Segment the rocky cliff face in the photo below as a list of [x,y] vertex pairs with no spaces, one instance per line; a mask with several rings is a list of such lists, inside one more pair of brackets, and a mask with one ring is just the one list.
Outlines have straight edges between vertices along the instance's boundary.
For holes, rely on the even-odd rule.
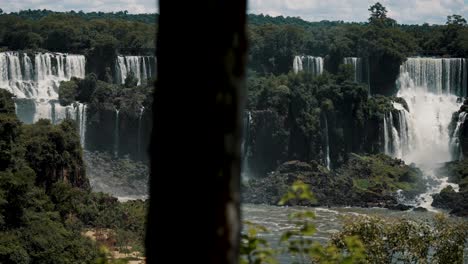
[[273,172],[269,173],[265,178],[252,180],[243,188],[243,201],[249,203],[263,203],[276,205],[292,183],[298,180],[310,185],[313,192],[318,202],[301,202],[301,205],[318,206],[350,206],[400,208],[397,198],[397,190],[407,197],[412,197],[425,191],[425,183],[419,170],[406,165],[400,160],[383,155],[361,156],[352,154],[347,163],[335,172],[330,171],[315,161],[308,162],[294,161],[289,161],[282,164]]
[[[350,109],[348,113],[344,111],[327,111],[323,110],[318,119],[314,120],[315,132],[305,134],[300,119],[294,110],[289,110],[285,112],[280,112],[273,108],[249,111],[250,121],[246,133],[246,154],[245,161],[248,166],[248,171],[255,177],[265,177],[267,173],[273,171],[281,164],[287,161],[294,160],[307,161],[314,160],[323,166],[333,169],[338,167],[347,162],[349,153],[379,153],[384,151],[384,116],[380,111],[389,113],[395,111],[391,105],[391,98],[384,98],[385,103],[372,101],[366,108],[367,113],[360,112],[364,109]],[[380,104],[389,104],[388,109],[368,109]],[[399,116],[395,114],[396,124]]]
[[147,148],[150,142],[150,135],[152,127],[152,111],[150,107],[146,108],[134,109],[122,108],[117,111],[114,105],[106,105],[104,104],[97,107],[90,107],[88,111],[88,118],[86,136],[86,149],[92,151],[96,151],[112,153],[114,156],[123,157],[128,156],[135,160],[148,161],[148,157]]

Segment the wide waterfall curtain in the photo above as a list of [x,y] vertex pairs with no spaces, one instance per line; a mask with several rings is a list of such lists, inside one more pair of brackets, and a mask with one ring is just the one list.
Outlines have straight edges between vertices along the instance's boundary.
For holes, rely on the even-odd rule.
[[215,0],[191,1],[160,0],[160,11],[157,53],[158,80],[156,86],[154,104],[154,124],[151,148],[152,162],[150,201],[146,247],[148,263],[238,263],[240,228],[240,183],[241,117],[245,85],[246,41],[246,1]]

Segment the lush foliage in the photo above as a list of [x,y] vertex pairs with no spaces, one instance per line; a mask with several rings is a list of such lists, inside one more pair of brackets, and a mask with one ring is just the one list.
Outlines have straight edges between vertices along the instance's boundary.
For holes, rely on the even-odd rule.
[[140,113],[142,107],[148,109],[152,109],[152,96],[154,88],[153,85],[155,81],[150,79],[143,85],[137,85],[138,81],[132,73],[128,75],[123,85],[115,84],[98,80],[96,73],[87,74],[84,79],[73,78],[69,81],[62,81],[59,88],[59,100],[62,105],[67,105],[76,101],[88,104],[89,112],[93,113],[103,109],[111,110],[118,109],[131,115],[136,116]]
[[[129,14],[128,11],[110,12],[111,13],[99,12],[92,12],[74,11],[74,10],[67,12],[57,12],[49,10],[33,10],[29,9],[27,10],[21,10],[18,12],[12,12],[8,14],[13,15],[26,19],[35,20],[39,20],[45,17],[56,14],[65,14],[69,16],[74,16],[82,18],[87,20],[100,19],[117,19],[129,21],[139,22],[143,22],[148,24],[152,24],[156,23],[159,14]],[[0,12],[1,15],[4,12]]]
[[333,172],[314,161],[307,162],[295,161],[287,161],[265,177],[260,179],[251,179],[245,185],[243,191],[243,200],[249,203],[256,203],[277,204],[280,200],[282,194],[286,192],[293,181],[300,181],[311,186],[315,199],[307,199],[303,201],[299,201],[292,199],[288,199],[288,205],[317,206],[346,206],[379,207],[407,210],[411,207],[400,207],[395,196],[399,192],[406,197],[411,198],[424,192],[426,184],[421,172],[416,168],[406,165],[402,160],[391,158],[383,154],[363,156],[351,153],[349,161]]
[[351,217],[347,219],[341,232],[334,236],[331,243],[341,248],[345,246],[347,237],[354,236],[360,239],[366,248],[366,259],[360,263],[464,263],[464,246],[468,240],[468,227],[466,222],[462,220],[449,219],[442,215],[438,215],[430,222],[426,222],[419,220],[383,218],[368,216]]
[[110,228],[116,231],[116,243],[122,245],[131,245],[142,253],[142,247],[145,225],[146,204],[141,201],[119,203],[117,199],[103,194],[90,193],[89,183],[85,173],[80,142],[75,123],[69,119],[58,125],[53,125],[47,120],[39,120],[35,125],[22,125],[15,115],[12,94],[0,88],[0,263],[92,263],[101,256],[96,244],[81,234],[82,228]]
[[[108,42],[116,49],[121,49],[139,51],[143,49],[154,49],[156,28],[155,24],[151,24],[119,19],[109,19],[106,16],[89,19],[92,15],[86,17],[70,13],[59,13],[44,11],[24,11],[17,14],[13,13],[0,15],[0,45],[14,50],[31,49],[45,49],[51,51],[87,53],[93,54],[94,50],[99,50],[101,46],[106,46]],[[36,16],[36,19],[28,19]]]
[[247,79],[248,86],[247,107],[251,112],[252,122],[249,127],[249,136],[247,140],[252,147],[246,155],[255,166],[252,173],[256,175],[263,176],[269,171],[273,170],[282,163],[289,160],[299,160],[306,161],[314,159],[325,164],[326,141],[328,136],[330,157],[332,162],[331,166],[335,168],[347,161],[349,153],[380,153],[383,149],[380,144],[378,127],[382,122],[384,115],[394,110],[392,102],[397,101],[406,104],[401,98],[378,96],[369,97],[368,88],[364,85],[353,82],[347,67],[340,67],[340,71],[335,75],[325,73],[320,76],[314,77],[306,73],[262,76],[252,75]]
[[395,81],[398,75],[400,65],[410,56],[430,55],[468,57],[468,30],[465,19],[458,15],[448,16],[446,25],[400,25],[394,20],[387,16],[388,10],[380,2],[369,7],[370,16],[368,23],[345,23],[341,21],[334,21],[308,22],[296,17],[273,17],[261,15],[249,15],[249,26],[248,30],[250,41],[249,60],[249,68],[257,74],[262,75],[287,73],[291,70],[294,56],[299,55],[305,55],[320,56],[325,58],[325,68],[328,72],[336,74],[344,57],[361,57],[369,70],[369,82],[372,94],[396,95]]
[[0,90],[0,105],[3,106],[0,112],[0,143],[1,149],[0,192],[0,263],[90,263],[97,257],[98,252],[92,242],[81,236],[78,230],[67,228],[66,224],[62,221],[58,212],[54,209],[55,205],[51,200],[49,193],[51,185],[61,182],[70,185],[86,187],[88,183],[84,172],[80,172],[81,150],[77,133],[73,124],[67,121],[58,126],[51,126],[49,121],[41,120],[36,125],[22,126],[12,110],[12,95],[4,90]]
[[377,192],[378,193],[386,192],[393,193],[401,189],[409,198],[413,193],[413,195],[421,193],[425,191],[425,185],[423,181],[422,173],[419,169],[405,165],[402,160],[392,158],[383,154],[379,154],[371,156],[360,156],[352,153],[352,156],[346,165],[341,168],[338,173],[350,178],[353,179],[354,187],[361,191]]

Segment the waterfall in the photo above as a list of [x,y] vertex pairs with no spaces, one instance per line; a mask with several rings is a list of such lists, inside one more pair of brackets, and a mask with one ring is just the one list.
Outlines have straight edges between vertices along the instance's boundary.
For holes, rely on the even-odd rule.
[[[78,122],[82,144],[84,144],[85,118],[86,106],[79,104],[76,106],[61,106],[58,101],[58,91],[61,81],[69,81],[72,77],[85,78],[85,57],[82,55],[76,55],[60,53],[37,53],[31,54],[12,51],[0,52],[0,87],[9,91],[15,96],[16,113],[19,119],[25,123],[32,123],[36,122],[40,119],[50,119],[52,123],[56,124],[62,121],[68,116]],[[83,110],[77,115],[76,107]]]
[[141,150],[141,132],[142,118],[144,111],[145,107],[143,106],[141,106],[139,115],[138,124],[138,137],[137,141],[138,147],[138,153],[140,156]]
[[247,182],[248,182],[249,178],[249,167],[248,163],[250,147],[248,143],[250,135],[250,128],[253,122],[252,115],[250,111],[246,111],[245,113],[244,111],[243,125],[244,123],[243,132],[243,136],[241,144],[242,162],[242,166],[241,175],[242,181]]
[[301,56],[295,56],[294,60],[293,61],[293,70],[295,74],[296,72],[296,74],[301,71],[303,71],[302,60]]
[[409,114],[402,104],[394,102],[393,106],[397,114],[398,127],[393,129],[397,130],[398,139],[396,144],[398,145],[397,150],[394,155],[401,158],[405,155],[407,155],[410,149],[409,146],[409,142],[412,140],[413,136],[408,129],[408,116]]
[[408,118],[409,112],[404,108],[402,104],[393,101],[393,110],[386,114],[385,113],[383,122],[384,130],[383,132],[384,136],[384,153],[390,156],[401,158],[406,155],[409,151],[409,147],[408,145],[412,136],[408,128]]
[[384,147],[384,153],[388,155],[391,155],[389,146],[390,142],[389,141],[387,120],[387,116],[388,115],[384,114],[383,125],[384,143],[383,141]]
[[148,79],[156,75],[154,70],[156,63],[156,58],[153,56],[118,56],[116,60],[115,67],[115,74],[117,83],[124,84],[126,78],[130,72],[133,72],[138,80],[138,85],[142,84],[146,84],[147,80]]
[[394,155],[392,156],[401,157],[402,153],[401,148],[401,143],[398,130],[396,128],[394,124],[394,120],[392,112],[389,112],[389,118],[390,124],[389,122],[389,127],[391,130],[391,139],[392,137],[391,146],[392,146],[391,153]]
[[120,111],[119,109],[115,109],[116,116],[115,120],[114,139],[114,156],[117,157],[118,157],[119,151],[119,111]]
[[325,152],[325,163],[326,167],[330,170],[331,168],[330,153],[329,138],[329,134],[328,123],[326,114],[324,114],[324,119],[323,117],[324,123],[323,131],[324,135],[324,139],[325,147],[324,146]]
[[310,73],[314,76],[321,75],[323,72],[324,66],[324,62],[322,57],[304,56],[296,56],[293,61],[293,69],[294,73],[297,73],[303,71]]
[[79,131],[81,144],[83,148],[84,149],[85,149],[85,145],[86,141],[85,142],[86,136],[86,132],[87,114],[87,105],[83,104],[80,104],[81,111],[79,126]]
[[84,78],[85,74],[85,57],[82,55],[74,55],[59,53],[37,53],[32,57],[30,57],[31,54],[15,52],[0,52],[0,86],[14,94],[18,98],[47,99],[58,99],[58,90],[60,81],[66,81],[73,77]]
[[409,58],[401,67],[401,73],[406,73],[411,81],[413,82],[413,86],[435,94],[439,94],[443,93],[456,95],[459,96],[466,96],[467,71],[467,60],[462,58]]
[[354,70],[354,81],[358,83],[362,83],[363,81],[363,67],[362,60],[361,58],[353,57],[345,57],[343,63],[344,61],[344,64],[352,65]]
[[458,117],[458,119],[455,130],[451,136],[450,142],[450,146],[452,151],[452,159],[457,160],[462,160],[463,158],[463,154],[460,143],[460,139],[459,139],[461,131],[462,126],[463,126],[466,119],[467,113],[465,112],[461,112]]
[[[403,159],[407,164],[414,163],[423,171],[424,176],[434,183],[428,186],[428,191],[415,201],[416,205],[425,207],[430,210],[434,210],[431,205],[432,201],[432,194],[439,192],[449,184],[445,175],[437,175],[436,171],[442,163],[451,160],[450,137],[448,129],[453,113],[459,109],[460,105],[457,101],[457,95],[463,95],[467,92],[461,87],[463,75],[461,63],[464,59],[409,58],[400,68],[400,73],[397,83],[399,90],[397,96],[402,98],[408,103],[409,113],[399,104],[394,103],[394,108],[399,111],[397,127],[392,122],[392,152],[393,156]],[[452,186],[457,189],[457,185]]]

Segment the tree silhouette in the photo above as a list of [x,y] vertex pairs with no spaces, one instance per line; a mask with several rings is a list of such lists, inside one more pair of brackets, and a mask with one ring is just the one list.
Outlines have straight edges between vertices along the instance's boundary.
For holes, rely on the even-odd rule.
[[[213,0],[184,2],[183,8],[177,0],[160,0],[160,10],[157,52],[158,79],[154,96],[154,124],[151,147],[152,172],[150,182],[150,206],[146,246],[147,263],[238,263],[240,230],[240,154],[243,95],[245,87],[246,37],[245,29],[246,17],[246,1]],[[184,69],[174,67],[184,61]]]
[[377,2],[368,9],[371,13],[371,15],[369,19],[370,24],[378,26],[394,26],[396,23],[396,21],[392,19],[387,17],[387,9],[379,2]]

